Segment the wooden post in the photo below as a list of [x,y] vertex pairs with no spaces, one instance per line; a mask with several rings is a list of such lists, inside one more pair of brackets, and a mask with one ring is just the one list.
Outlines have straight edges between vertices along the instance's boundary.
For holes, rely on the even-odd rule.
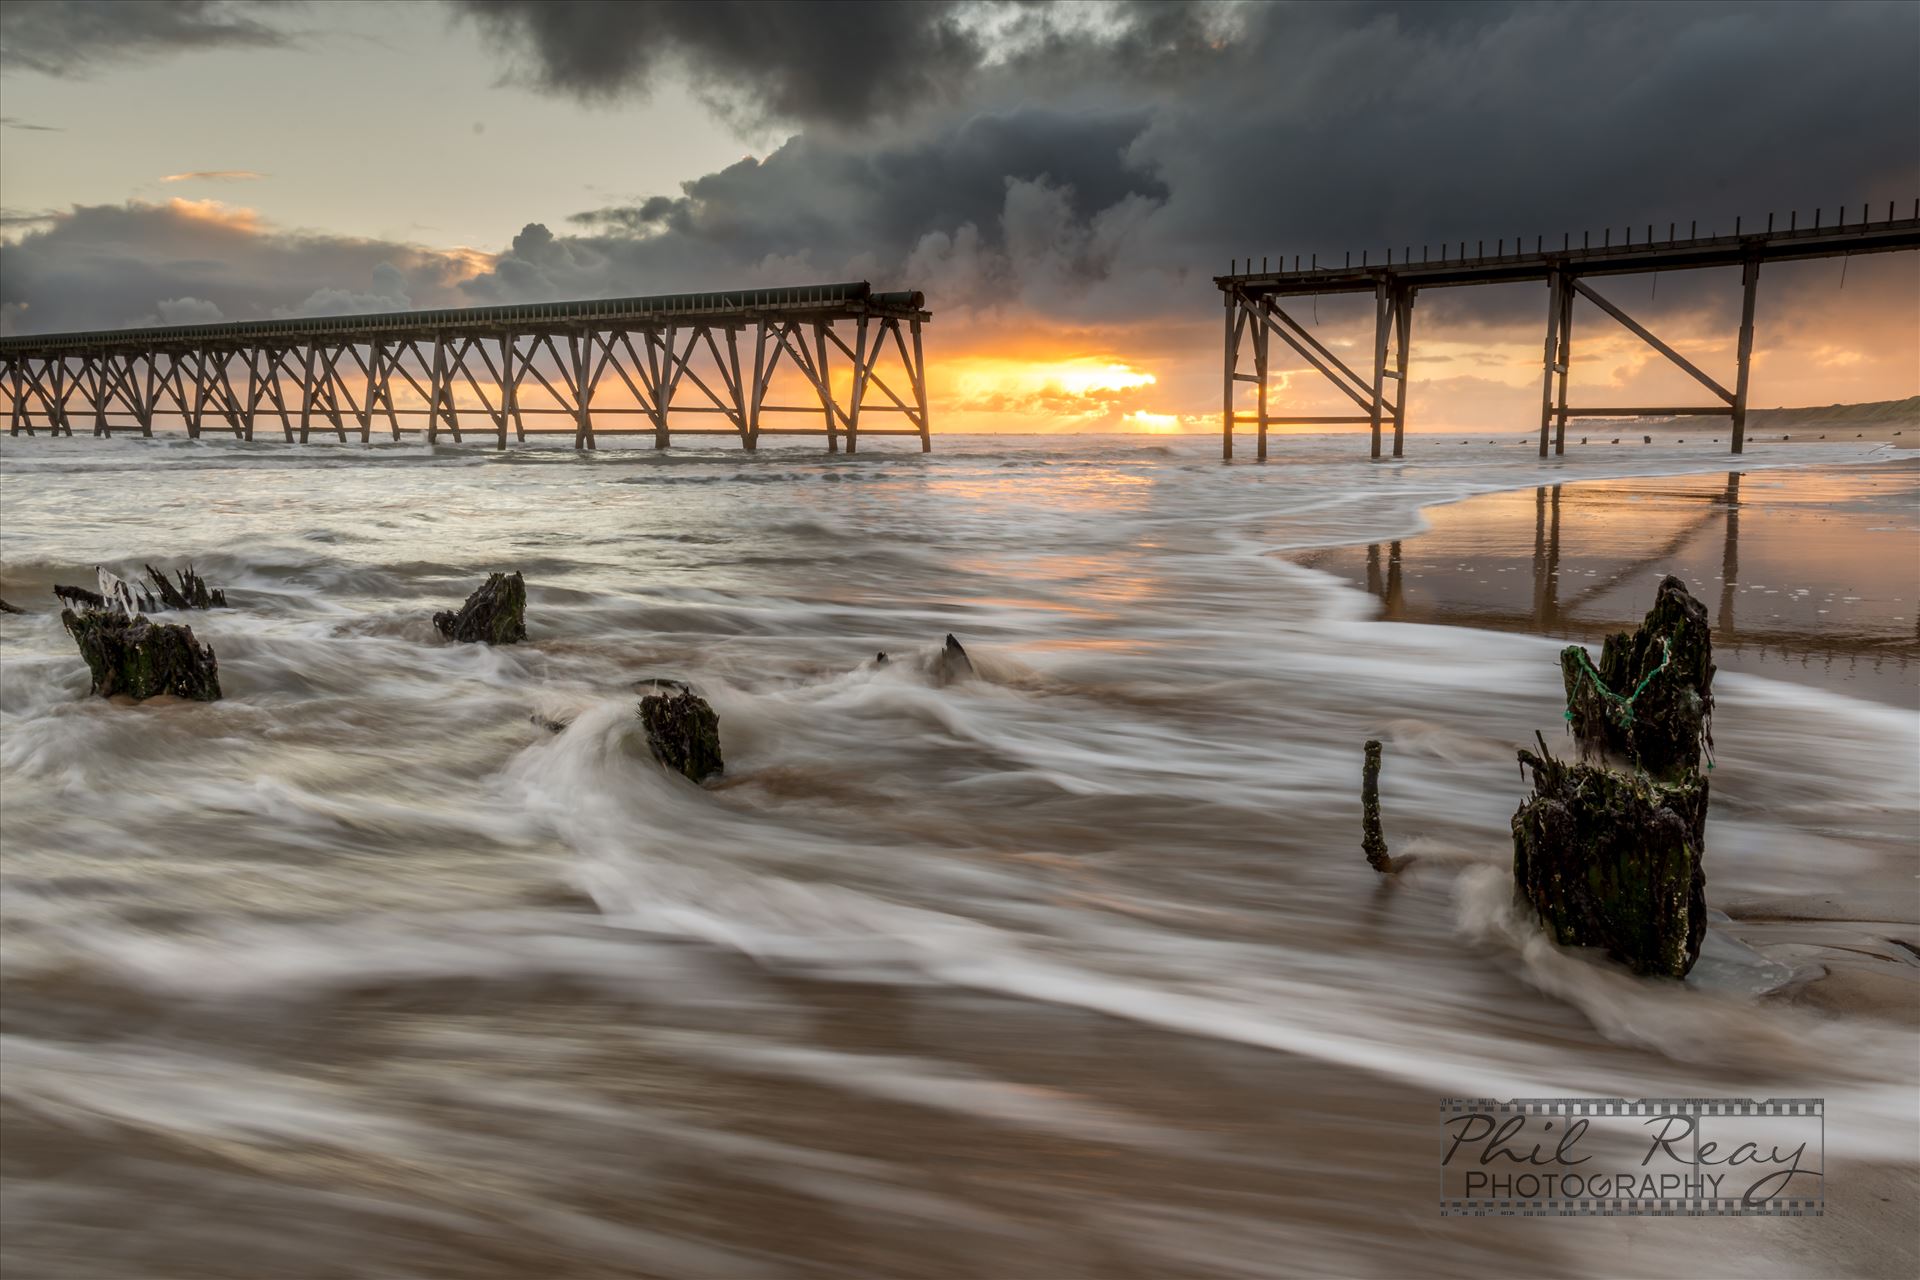
[[1383,277],[1376,284],[1376,327],[1371,411],[1371,457],[1376,460],[1381,456],[1382,440],[1382,410],[1390,312],[1388,285]]
[[1548,457],[1549,433],[1553,411],[1553,391],[1556,374],[1556,359],[1560,344],[1559,328],[1565,288],[1561,272],[1556,270],[1549,273],[1549,301],[1543,359],[1543,382],[1538,445],[1539,457]]
[[1396,392],[1394,407],[1394,434],[1392,454],[1395,458],[1403,457],[1408,389],[1408,370],[1410,358],[1410,325],[1416,290],[1410,286],[1404,286],[1398,291],[1397,312]]
[[1223,408],[1222,427],[1223,431],[1222,456],[1224,461],[1231,461],[1233,456],[1234,435],[1235,383],[1237,360],[1236,294],[1230,289],[1223,294],[1225,304]]
[[1755,305],[1759,262],[1758,258],[1748,258],[1743,267],[1743,305],[1737,352],[1737,377],[1732,412],[1732,454],[1743,454],[1745,423],[1749,391]]
[[1370,739],[1365,742],[1363,750],[1363,790],[1362,799],[1363,835],[1362,848],[1368,864],[1379,873],[1392,870],[1391,858],[1383,835],[1379,806],[1378,780],[1381,767],[1383,747],[1381,741]]

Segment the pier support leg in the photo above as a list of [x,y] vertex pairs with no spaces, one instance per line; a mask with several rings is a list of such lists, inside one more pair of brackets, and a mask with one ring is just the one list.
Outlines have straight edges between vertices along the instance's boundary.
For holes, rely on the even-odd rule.
[[1234,439],[1235,377],[1237,370],[1237,335],[1235,295],[1231,292],[1224,294],[1225,308],[1225,321],[1222,459],[1232,461]]
[[502,334],[498,339],[501,358],[501,405],[498,438],[498,448],[503,451],[507,446],[507,432],[509,419],[513,422],[516,430],[517,443],[525,439],[519,413],[517,391],[518,375],[514,367],[517,344],[512,334]]
[[1749,258],[1743,266],[1743,305],[1737,352],[1737,376],[1732,411],[1732,437],[1731,452],[1737,455],[1743,453],[1745,422],[1748,398],[1753,337],[1755,304],[1759,261]]
[[[1254,353],[1257,396],[1257,434],[1256,459],[1263,462],[1267,459],[1269,418],[1268,401],[1269,339],[1268,324],[1262,323],[1254,327]],[[1264,298],[1259,304],[1264,317],[1269,305]]]
[[1560,343],[1556,363],[1558,367],[1558,388],[1555,430],[1555,455],[1563,455],[1568,417],[1567,393],[1571,356],[1571,328],[1574,291],[1569,284],[1563,284],[1559,322]]
[[443,334],[435,334],[432,359],[429,375],[426,433],[426,441],[430,446],[436,444],[443,395],[444,375],[445,338]]
[[854,372],[847,421],[846,452],[850,455],[857,453],[858,443],[858,422],[872,357],[869,352],[868,330],[870,322],[866,316],[861,316],[857,321]]
[[[159,393],[158,356],[150,350],[144,353],[146,368],[146,377],[137,416],[138,424],[144,437],[151,437]],[[129,373],[132,377],[132,361],[129,359]]]
[[1548,457],[1549,431],[1553,415],[1555,378],[1558,372],[1557,361],[1560,345],[1560,326],[1566,289],[1562,275],[1558,270],[1549,274],[1549,301],[1543,359],[1544,371],[1538,445],[1538,453],[1541,458]]
[[920,421],[922,452],[931,452],[929,409],[920,321],[914,318],[910,323],[914,364],[913,381]]
[[[831,389],[831,377],[826,334],[827,322],[815,320],[812,325],[815,351],[815,359],[827,437],[827,450],[830,455],[839,453],[838,424]],[[918,327],[916,322],[915,332],[917,339]]]
[[1394,407],[1394,430],[1392,456],[1398,458],[1403,457],[1408,391],[1408,370],[1410,354],[1410,329],[1415,290],[1410,287],[1404,287],[1398,291],[1396,299],[1396,330],[1397,334],[1395,368],[1396,383]]
[[1388,285],[1383,278],[1376,285],[1376,324],[1372,390],[1370,458],[1380,459],[1382,447],[1382,411],[1389,331],[1393,311]]
[[318,387],[315,381],[315,366],[317,343],[309,343],[306,347],[302,366],[301,403],[299,431],[299,442],[305,444],[310,441],[310,422]]
[[590,416],[592,344],[590,340],[583,343],[582,334],[575,333],[568,336],[568,349],[573,371],[573,381],[576,400],[576,430],[575,449],[590,450],[595,448]]

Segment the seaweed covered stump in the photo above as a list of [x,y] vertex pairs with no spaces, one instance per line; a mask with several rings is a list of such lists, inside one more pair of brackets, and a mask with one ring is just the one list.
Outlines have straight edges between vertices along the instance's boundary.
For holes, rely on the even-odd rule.
[[1582,646],[1568,646],[1560,659],[1567,692],[1567,718],[1582,758],[1578,763],[1555,760],[1540,739],[1540,752],[1519,751],[1523,772],[1531,770],[1534,791],[1513,816],[1515,893],[1535,910],[1549,932],[1563,945],[1598,947],[1639,973],[1683,977],[1696,962],[1705,931],[1704,842],[1710,783],[1699,767],[1703,750],[1710,750],[1713,666],[1706,610],[1674,576],[1662,580],[1652,609],[1638,630],[1608,636],[1597,667]]
[[204,702],[221,699],[215,656],[211,647],[197,642],[189,626],[160,623],[108,609],[86,609],[79,612],[62,610],[61,621],[76,643],[92,674],[91,693],[104,697],[125,694],[139,701],[163,694]]
[[691,690],[667,688],[642,698],[638,710],[652,754],[667,768],[698,784],[723,770],[717,715],[706,701]]
[[525,623],[526,592],[522,574],[515,572],[510,574],[492,573],[483,585],[473,593],[458,611],[444,611],[434,614],[433,623],[443,636],[457,642],[474,642],[495,645],[513,644],[528,639]]
[[1697,773],[1703,748],[1711,751],[1712,680],[1714,669],[1706,608],[1671,574],[1660,582],[1653,607],[1637,631],[1607,636],[1597,667],[1581,645],[1567,646],[1560,657],[1567,698],[1567,718],[1584,760],[1618,760],[1660,780],[1680,780]]

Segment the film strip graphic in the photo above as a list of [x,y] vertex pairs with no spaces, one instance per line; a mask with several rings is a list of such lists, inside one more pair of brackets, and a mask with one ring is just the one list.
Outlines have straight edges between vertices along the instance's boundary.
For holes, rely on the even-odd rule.
[[1824,1215],[1824,1098],[1561,1098],[1445,1099],[1441,1100],[1441,1216],[1655,1216],[1659,1217],[1818,1216]]

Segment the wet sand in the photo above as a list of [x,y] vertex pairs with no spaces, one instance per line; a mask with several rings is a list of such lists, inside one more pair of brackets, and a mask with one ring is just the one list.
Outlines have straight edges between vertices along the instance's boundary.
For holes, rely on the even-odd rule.
[[1488,495],[1426,510],[1427,531],[1413,537],[1306,553],[1299,561],[1332,574],[1380,599],[1385,620],[1516,631],[1590,643],[1637,623],[1660,576],[1675,573],[1708,605],[1719,669],[1803,682],[1920,711],[1920,457],[1871,466],[1757,471],[1553,484]]

